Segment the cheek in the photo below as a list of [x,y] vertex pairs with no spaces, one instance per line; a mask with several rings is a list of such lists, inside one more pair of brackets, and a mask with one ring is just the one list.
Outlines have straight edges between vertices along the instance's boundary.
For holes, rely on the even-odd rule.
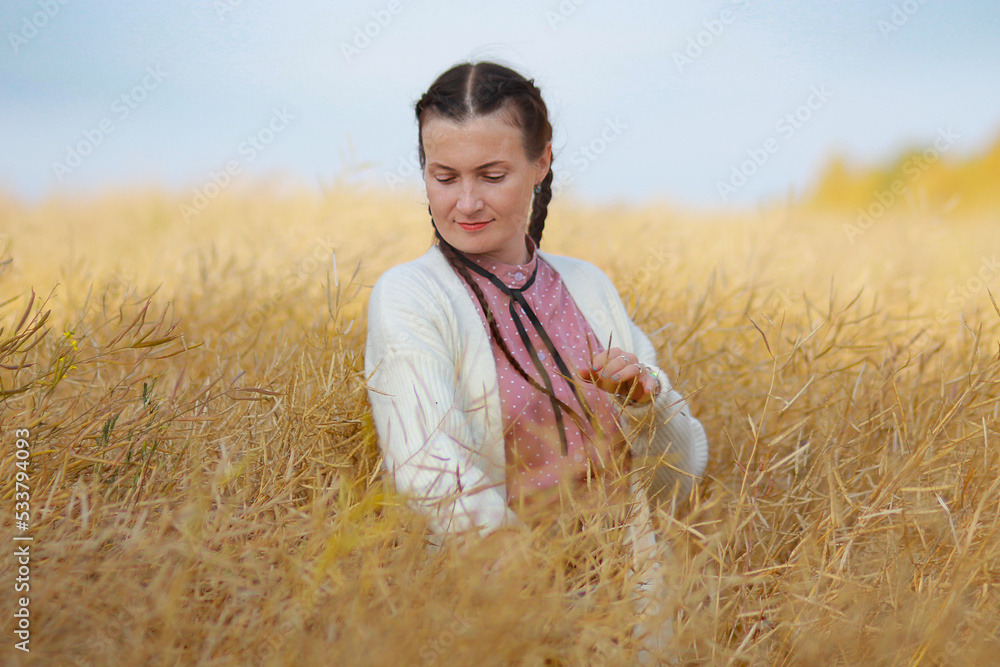
[[444,207],[448,205],[449,196],[446,189],[445,189],[439,184],[433,182],[426,184],[426,190],[429,202],[434,207]]
[[498,192],[498,204],[508,213],[515,213],[525,210],[528,206],[530,202],[530,193],[525,195],[523,189],[511,187],[503,190],[502,192]]

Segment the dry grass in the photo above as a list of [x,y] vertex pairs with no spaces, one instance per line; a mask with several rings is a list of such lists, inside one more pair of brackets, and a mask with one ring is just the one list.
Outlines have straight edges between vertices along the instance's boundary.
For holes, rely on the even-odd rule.
[[[9,232],[0,282],[0,378],[2,386],[0,489],[11,513],[15,480],[14,427],[31,432],[31,654],[14,651],[9,633],[0,654],[12,665],[310,664],[373,665],[629,664],[634,653],[620,575],[610,570],[591,605],[568,606],[560,592],[558,550],[538,548],[528,563],[488,579],[480,574],[488,554],[428,553],[421,544],[422,525],[385,486],[363,389],[364,307],[371,284],[385,268],[423,253],[431,238],[421,194],[394,196],[338,187],[321,197],[261,190],[226,193],[185,226],[172,197],[154,192],[105,196],[91,201],[48,201],[36,207],[0,202],[0,227]],[[997,220],[893,213],[850,241],[842,219],[780,208],[742,217],[701,215],[660,208],[595,210],[555,203],[544,248],[591,260],[612,276],[706,427],[712,448],[707,477],[691,500],[657,517],[674,553],[667,567],[680,661],[692,664],[989,664],[1000,649],[1000,427],[997,420],[1000,320],[987,288],[1000,285],[994,272],[976,275],[1000,248]],[[0,612],[8,620],[16,601],[7,587]],[[9,582],[14,560],[8,553],[0,566]],[[1,541],[11,546],[12,525],[5,520]]]

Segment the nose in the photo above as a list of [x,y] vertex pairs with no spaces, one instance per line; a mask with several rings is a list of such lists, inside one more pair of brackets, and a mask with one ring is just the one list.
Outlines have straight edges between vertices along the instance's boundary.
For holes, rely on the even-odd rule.
[[482,208],[482,202],[478,193],[473,183],[467,183],[462,185],[456,207],[464,216],[469,216]]

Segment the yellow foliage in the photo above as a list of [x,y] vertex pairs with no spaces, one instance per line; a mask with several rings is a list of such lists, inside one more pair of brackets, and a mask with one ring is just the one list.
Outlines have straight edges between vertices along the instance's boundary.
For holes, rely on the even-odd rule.
[[[363,378],[366,299],[383,270],[426,252],[432,235],[422,195],[335,187],[320,195],[261,187],[227,190],[186,225],[178,209],[184,198],[157,191],[110,194],[87,200],[52,199],[35,206],[0,199],[0,218],[11,242],[0,262],[1,491],[12,500],[18,471],[12,429],[30,430],[32,660],[38,664],[387,665],[633,664],[633,608],[621,575],[606,567],[593,593],[569,603],[564,560],[589,543],[511,542],[505,568],[483,575],[497,555],[488,547],[426,551],[423,526],[383,477]],[[990,664],[1000,643],[1000,421],[1000,315],[991,298],[998,288],[1000,234],[984,184],[1000,163],[1000,146],[976,161],[933,165],[912,189],[915,208],[893,207],[861,229],[854,210],[913,163],[860,173],[834,162],[811,205],[720,216],[656,206],[596,208],[556,199],[551,206],[543,249],[589,260],[606,270],[658,350],[661,364],[706,426],[712,449],[707,475],[691,498],[657,509],[657,525],[672,554],[665,564],[676,659],[683,664]],[[49,314],[65,335],[45,336]],[[0,537],[8,545],[16,531],[7,521]]]
[[955,154],[954,146],[939,136],[925,146],[906,151],[891,164],[871,167],[849,166],[841,155],[832,157],[805,202],[810,208],[854,213],[860,210],[878,209],[881,203],[894,215],[918,217],[939,216],[955,213],[963,216],[996,214],[1000,208],[1000,139],[980,154],[964,158]]

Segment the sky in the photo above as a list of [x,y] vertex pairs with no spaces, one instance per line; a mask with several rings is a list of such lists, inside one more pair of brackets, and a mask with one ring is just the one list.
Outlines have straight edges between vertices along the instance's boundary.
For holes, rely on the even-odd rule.
[[32,202],[54,193],[91,193],[154,184],[186,193],[267,179],[318,189],[337,180],[422,192],[422,178],[415,164],[417,132],[412,105],[439,74],[459,61],[495,59],[535,79],[551,112],[556,189],[594,203],[664,201],[695,207],[750,207],[808,190],[832,155],[844,155],[850,164],[869,165],[892,159],[903,149],[928,146],[943,132],[953,138],[948,150],[956,158],[972,156],[1000,139],[1000,4],[993,0],[721,0],[698,2],[567,0],[485,2],[446,0],[307,1],[219,0],[3,0],[0,17],[0,191]]

